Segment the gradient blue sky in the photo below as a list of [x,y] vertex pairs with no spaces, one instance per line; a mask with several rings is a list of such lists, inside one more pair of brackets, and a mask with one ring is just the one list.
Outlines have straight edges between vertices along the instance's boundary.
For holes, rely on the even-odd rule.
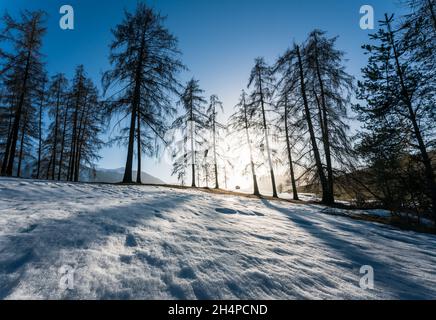
[[[339,35],[338,47],[346,52],[348,71],[357,77],[366,61],[360,46],[368,41],[368,31],[364,31],[359,28],[359,8],[367,3],[375,8],[376,20],[382,19],[384,13],[402,13],[397,0],[381,0],[377,1],[359,0],[178,0],[150,0],[146,2],[167,17],[166,26],[178,37],[183,60],[190,70],[182,75],[183,81],[193,76],[198,79],[207,96],[214,93],[219,95],[225,106],[225,114],[223,120],[230,115],[241,90],[246,87],[248,76],[255,57],[264,56],[271,64],[293,41],[302,42],[313,28],[318,28],[328,31],[329,36]],[[44,50],[49,73],[65,72],[70,78],[76,65],[84,64],[89,76],[100,84],[101,73],[109,68],[108,59],[108,46],[112,38],[110,29],[122,20],[124,9],[133,10],[138,1],[134,0],[0,0],[0,14],[6,10],[14,16],[22,9],[43,9],[49,14],[47,35],[44,40]],[[126,151],[122,148],[105,148],[101,153],[102,159],[98,165],[107,168],[116,168],[124,166]],[[170,175],[170,165],[162,161],[144,158],[142,169],[168,182],[176,181]],[[59,28],[59,8],[65,4],[72,5],[75,11],[75,30],[64,31]]]

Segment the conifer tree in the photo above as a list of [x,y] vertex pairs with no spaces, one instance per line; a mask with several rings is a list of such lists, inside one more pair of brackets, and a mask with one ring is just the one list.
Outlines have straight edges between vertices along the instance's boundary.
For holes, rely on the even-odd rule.
[[254,91],[250,94],[251,104],[250,102],[251,113],[251,117],[259,117],[261,120],[261,126],[259,129],[263,131],[264,137],[264,144],[267,155],[271,180],[273,195],[273,197],[278,197],[276,186],[271,150],[267,114],[267,108],[271,106],[270,100],[272,99],[273,89],[275,79],[273,76],[272,70],[265,62],[263,58],[257,58],[255,61],[255,65],[251,72],[248,84],[248,88],[252,87]]
[[217,148],[218,150],[217,141],[218,129],[225,127],[217,121],[218,112],[220,109],[223,113],[223,107],[222,103],[216,95],[211,95],[209,106],[206,113],[208,117],[207,126],[211,128],[212,134],[212,140],[213,160],[213,164],[215,179],[215,189],[219,189],[218,166],[218,153]]
[[[252,140],[250,134],[252,128],[250,124],[251,118],[251,112],[249,108],[249,105],[245,91],[242,91],[238,103],[235,107],[236,111],[230,118],[228,126],[231,134],[240,133],[244,136],[240,139],[240,146],[244,146],[246,144],[248,148],[249,154],[251,172],[253,184],[253,194],[260,197],[260,194],[257,180],[256,169],[253,153]],[[240,147],[237,151],[241,152]]]
[[68,81],[63,74],[57,74],[51,78],[48,90],[48,99],[47,104],[49,107],[49,116],[52,120],[52,122],[48,128],[48,134],[45,142],[50,150],[48,155],[51,166],[50,167],[51,171],[46,173],[52,180],[56,179],[59,168],[55,167],[59,164],[59,159],[61,140],[61,116],[62,112],[66,107],[68,95]]
[[345,70],[344,61],[344,53],[335,48],[337,37],[329,39],[325,36],[325,32],[318,30],[314,30],[309,35],[305,49],[305,59],[307,63],[307,69],[308,85],[312,87],[309,91],[309,95],[316,106],[318,111],[318,125],[323,147],[327,176],[327,181],[328,191],[327,202],[334,203],[334,170],[333,159],[339,164],[351,165],[351,152],[352,148],[349,137],[348,131],[349,127],[345,122],[347,119],[347,110],[351,105],[351,94],[353,90],[353,77],[348,74]]
[[329,191],[328,184],[318,145],[318,139],[316,135],[316,130],[313,119],[313,106],[310,105],[308,79],[307,80],[308,69],[306,61],[303,58],[302,51],[299,45],[294,44],[293,48],[288,50],[280,57],[276,63],[275,70],[282,72],[282,85],[286,86],[293,87],[293,82],[297,81],[298,85],[296,87],[295,95],[298,96],[299,104],[300,108],[298,113],[301,113],[303,119],[306,124],[309,138],[310,150],[312,156],[315,163],[316,173],[321,185],[322,193],[322,202],[326,204],[332,204],[332,196]]
[[189,151],[189,156],[191,160],[192,181],[191,186],[196,187],[198,183],[196,185],[196,167],[198,164],[196,161],[196,151],[198,151],[196,147],[204,143],[204,137],[199,133],[207,126],[207,117],[204,112],[205,106],[207,102],[203,96],[204,91],[201,89],[197,80],[191,79],[186,85],[180,97],[179,103],[183,108],[183,114],[178,117],[173,123],[172,127],[182,129],[187,134],[187,138],[190,146]]
[[17,147],[19,143],[20,129],[23,137],[26,130],[25,125],[23,127],[23,120],[26,115],[28,121],[33,119],[28,118],[35,116],[31,111],[25,109],[32,105],[31,100],[36,95],[35,91],[45,75],[41,52],[42,38],[46,31],[44,24],[45,13],[41,11],[29,12],[31,11],[22,11],[19,21],[6,14],[3,19],[5,25],[1,33],[0,40],[8,42],[9,46],[14,49],[14,52],[7,52],[2,49],[0,64],[0,75],[15,83],[13,87],[16,100],[13,107],[13,121],[7,139],[2,163],[1,174],[11,176],[13,172],[16,161],[16,156],[18,152]]
[[[103,82],[106,93],[110,89],[116,92],[107,101],[110,113],[121,113],[131,117],[128,129],[127,159],[123,181],[125,183],[131,183],[134,152],[134,145],[135,135],[138,140],[138,153],[142,152],[141,145],[152,146],[149,139],[165,130],[164,124],[169,117],[175,113],[175,109],[171,105],[171,96],[179,89],[179,84],[176,78],[178,72],[185,68],[178,58],[180,54],[177,48],[177,39],[162,25],[165,19],[143,3],[139,3],[134,14],[126,12],[124,20],[113,31],[114,40],[111,45],[110,62],[113,69],[104,73]],[[147,135],[140,135],[145,130],[149,131]],[[148,139],[143,145],[142,139]],[[139,123],[142,128],[137,128]]]
[[[364,100],[367,104],[360,104],[355,107],[361,121],[365,123],[366,131],[361,134],[364,141],[369,141],[364,137],[373,135],[380,136],[380,126],[388,121],[388,128],[396,129],[396,135],[400,135],[409,148],[409,152],[416,155],[420,162],[425,182],[425,192],[431,200],[433,217],[436,221],[436,191],[434,171],[429,151],[435,144],[435,129],[434,124],[436,120],[434,110],[435,99],[433,83],[428,77],[427,70],[422,69],[422,64],[417,63],[407,44],[402,37],[404,29],[393,30],[393,16],[386,15],[381,28],[376,34],[371,35],[372,44],[363,46],[369,55],[368,65],[362,70],[364,80],[359,83],[359,98]],[[380,144],[380,140],[369,140]],[[388,144],[389,137],[382,143]]]

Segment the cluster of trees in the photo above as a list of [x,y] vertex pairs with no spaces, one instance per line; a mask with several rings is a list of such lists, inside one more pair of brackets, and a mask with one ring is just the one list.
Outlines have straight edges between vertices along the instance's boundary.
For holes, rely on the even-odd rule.
[[[353,88],[353,78],[345,72],[343,53],[335,48],[336,38],[328,38],[321,30],[313,30],[303,44],[294,44],[271,66],[267,65],[262,57],[256,60],[248,81],[248,87],[251,91],[248,95],[243,92],[235,113],[231,119],[231,127],[237,132],[244,132],[246,142],[249,146],[254,190],[255,195],[260,193],[257,186],[256,169],[260,166],[255,161],[252,152],[253,148],[259,148],[265,157],[271,179],[273,197],[278,197],[274,168],[274,164],[283,159],[282,163],[288,168],[294,199],[298,199],[297,185],[299,180],[311,184],[320,183],[323,203],[330,204],[334,202],[334,176],[352,163],[352,148],[347,130],[347,105],[349,105]],[[279,147],[271,148],[271,138],[276,146],[283,145],[283,155]],[[299,176],[296,175],[298,165]]]
[[[191,79],[186,85],[180,96],[179,104],[183,107],[183,112],[172,124],[172,129],[178,129],[181,133],[180,150],[176,150],[173,155],[174,160],[173,165],[173,175],[177,175],[180,182],[185,185],[187,176],[187,168],[191,166],[191,187],[200,186],[203,182],[207,188],[211,182],[217,190],[220,185],[220,181],[218,165],[226,162],[225,155],[221,147],[224,143],[218,140],[226,130],[225,126],[219,123],[217,119],[219,111],[223,111],[223,105],[217,95],[211,95],[209,101],[203,96],[204,92],[200,87],[198,80]],[[226,180],[226,173],[223,178]]]
[[135,143],[138,161],[137,183],[141,183],[141,153],[154,154],[158,151],[157,139],[163,139],[164,132],[168,127],[167,122],[177,111],[171,104],[173,94],[178,94],[180,85],[175,75],[185,68],[179,59],[180,53],[177,48],[177,40],[163,25],[164,18],[140,2],[133,14],[126,12],[124,20],[112,30],[114,39],[110,47],[110,61],[112,68],[102,76],[103,97],[95,85],[87,76],[83,66],[77,66],[73,79],[69,81],[64,74],[57,74],[48,79],[41,50],[43,37],[46,32],[45,23],[46,14],[41,11],[31,12],[23,11],[19,21],[6,14],[3,19],[4,27],[1,33],[0,40],[5,48],[0,51],[0,155],[1,175],[21,177],[23,165],[27,168],[26,176],[58,180],[79,181],[81,169],[92,168],[99,157],[98,153],[104,142],[99,138],[116,114],[124,118],[130,117],[130,121],[120,130],[120,134],[109,142],[129,146],[123,182],[131,184]]
[[[250,93],[243,91],[235,111],[226,127],[220,125],[220,136],[228,137],[233,135],[233,140],[239,142],[232,148],[241,154],[243,145],[248,147],[254,194],[260,195],[256,171],[261,166],[267,166],[271,179],[271,187],[274,197],[278,197],[274,168],[279,161],[288,167],[294,198],[298,200],[297,181],[304,180],[308,183],[320,183],[322,188],[323,202],[331,205],[334,201],[334,176],[352,163],[352,148],[345,122],[353,88],[353,78],[345,72],[343,53],[335,48],[336,38],[328,39],[323,31],[316,30],[311,33],[306,41],[300,45],[295,44],[281,56],[273,66],[268,66],[263,58],[257,58],[250,74],[247,87]],[[185,184],[187,166],[190,162],[192,175],[192,186],[196,186],[196,169],[201,162],[205,162],[205,181],[208,186],[209,167],[214,168],[215,188],[219,187],[218,162],[223,170],[227,161],[222,157],[217,157],[217,125],[216,118],[217,106],[223,108],[215,94],[210,98],[209,107],[205,112],[206,101],[197,81],[191,80],[187,85],[181,97],[181,103],[184,108],[185,113],[176,120],[173,125],[183,130],[183,147],[174,164],[174,174],[178,174],[180,181]],[[283,156],[276,146],[284,144]],[[296,177],[295,165],[300,168],[300,176]]]
[[[23,174],[37,178],[60,180],[79,181],[81,167],[92,164],[98,157],[98,149],[104,143],[97,138],[105,121],[97,88],[86,75],[83,66],[78,66],[70,85],[65,75],[60,73],[48,78],[41,52],[42,39],[46,31],[44,25],[45,13],[40,11],[34,12],[24,11],[18,21],[7,14],[3,17],[4,25],[0,39],[10,51],[0,50],[1,63],[0,76],[0,162],[2,175],[19,177]],[[49,122],[46,126],[44,120]]]
[[401,19],[395,20],[393,16],[386,15],[379,31],[371,36],[371,43],[363,47],[369,58],[368,65],[362,70],[363,80],[358,82],[358,97],[366,102],[355,106],[359,119],[364,125],[364,129],[359,135],[357,150],[372,170],[367,170],[363,176],[366,184],[373,188],[366,188],[372,196],[394,211],[408,209],[418,213],[418,218],[421,214],[431,211],[436,221],[436,190],[434,161],[436,141],[436,75],[436,29],[435,2],[430,0],[407,0],[412,12]]
[[[371,44],[362,46],[368,56],[368,65],[362,69],[362,80],[356,82],[345,70],[344,53],[336,48],[336,38],[330,38],[321,30],[313,30],[302,44],[293,44],[273,65],[268,65],[263,58],[256,59],[248,81],[248,93],[243,91],[234,113],[220,134],[225,142],[233,135],[231,152],[241,153],[247,150],[250,155],[247,165],[251,172],[254,195],[260,195],[257,171],[262,166],[269,174],[274,198],[278,196],[275,171],[279,164],[287,167],[293,198],[298,200],[298,185],[318,186],[324,204],[332,205],[336,196],[345,192],[360,201],[367,199],[376,200],[393,211],[411,210],[419,216],[423,213],[436,218],[436,194],[434,161],[435,133],[435,73],[436,24],[434,2],[427,0],[407,0],[412,12],[394,24],[394,16],[386,16],[378,32],[370,36]],[[183,94],[183,105],[187,113],[174,123],[186,129],[183,151],[174,163],[174,171],[184,184],[187,164],[192,164],[192,185],[196,186],[195,177],[197,150],[206,143],[204,159],[210,149],[216,150],[216,133],[213,129],[212,145],[207,137],[211,129],[201,108],[206,103],[196,81],[191,81]],[[363,126],[356,135],[350,134],[347,111],[352,108]],[[215,169],[224,167],[224,162],[213,157],[208,161]],[[358,98],[362,103],[354,104],[352,97]],[[192,146],[185,146],[189,140]]]

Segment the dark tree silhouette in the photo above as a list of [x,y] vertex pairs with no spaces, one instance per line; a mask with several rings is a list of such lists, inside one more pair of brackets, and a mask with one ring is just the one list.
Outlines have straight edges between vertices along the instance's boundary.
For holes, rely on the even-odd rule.
[[350,159],[352,147],[348,137],[348,126],[344,120],[347,119],[347,109],[351,104],[351,93],[353,90],[353,77],[346,72],[343,64],[344,58],[344,53],[335,48],[337,37],[329,39],[325,37],[325,32],[318,30],[314,30],[309,36],[305,50],[305,59],[307,62],[307,76],[313,88],[309,92],[318,110],[319,125],[324,152],[327,175],[328,191],[327,202],[334,203],[334,179],[333,156],[335,156],[336,163],[345,163],[351,165]]
[[295,91],[298,86],[296,79],[285,79],[289,81],[283,81],[284,85],[280,88],[278,100],[276,104],[276,108],[279,115],[276,126],[279,133],[284,133],[284,137],[286,148],[286,155],[289,168],[289,172],[293,195],[293,200],[299,200],[295,172],[295,163],[293,159],[293,148],[302,135],[301,134],[304,130],[301,125],[298,125],[298,120],[294,124],[292,119],[297,117],[290,117],[292,112],[298,113],[297,101],[292,101]]
[[364,46],[369,56],[368,65],[362,70],[364,81],[359,82],[359,98],[366,101],[366,105],[359,105],[355,107],[360,116],[360,120],[364,122],[369,135],[379,132],[377,124],[386,123],[386,119],[390,120],[390,129],[400,125],[402,139],[408,143],[411,152],[417,152],[422,165],[425,178],[426,192],[431,200],[433,216],[436,220],[436,190],[434,172],[430,155],[428,149],[435,145],[435,119],[434,106],[435,102],[434,87],[434,80],[428,77],[429,73],[416,61],[410,51],[410,47],[402,39],[403,28],[393,31],[393,16],[386,15],[380,30],[376,34],[370,35],[374,44]]
[[197,80],[191,79],[186,86],[180,97],[179,104],[183,106],[184,113],[177,118],[173,123],[172,127],[181,129],[186,133],[190,143],[190,147],[189,151],[191,160],[192,176],[192,187],[196,187],[196,145],[203,143],[203,137],[199,135],[200,131],[207,125],[207,117],[204,112],[204,106],[207,102],[203,96],[204,91],[200,88]]
[[[4,160],[3,159],[6,145],[6,140],[9,134],[10,129],[12,120],[12,104],[9,100],[9,96],[6,92],[6,88],[0,87],[0,161]],[[0,168],[2,163],[0,162]]]
[[220,124],[217,120],[218,111],[221,110],[223,113],[223,106],[217,95],[212,95],[210,98],[210,102],[207,111],[208,120],[207,122],[207,126],[212,129],[212,139],[213,159],[213,163],[215,179],[215,189],[219,189],[218,166],[217,143],[217,130],[220,128],[224,128],[224,126]]
[[[1,33],[0,40],[8,42],[15,51],[11,53],[6,52],[2,50],[0,55],[1,59],[0,76],[13,78],[15,83],[17,101],[13,108],[13,121],[8,136],[5,149],[1,171],[1,174],[11,176],[13,171],[19,134],[26,111],[26,107],[31,105],[30,101],[35,94],[35,91],[45,75],[41,52],[42,38],[46,31],[44,24],[45,14],[41,11],[30,12],[24,10],[21,14],[21,21],[17,21],[7,14],[3,18],[5,25]],[[31,112],[27,112],[27,117],[34,116]],[[22,131],[24,137],[24,128]]]
[[61,136],[61,116],[62,112],[66,106],[68,97],[68,80],[66,79],[64,74],[56,74],[51,79],[48,90],[47,97],[47,104],[49,108],[49,117],[53,120],[48,129],[48,134],[45,143],[47,145],[48,151],[47,157],[50,164],[50,168],[47,168],[46,176],[54,181],[57,175],[56,165],[59,165],[59,159]]
[[[173,114],[175,110],[171,105],[171,94],[176,92],[179,86],[176,76],[184,67],[178,58],[177,39],[168,30],[163,27],[164,18],[142,3],[139,3],[134,14],[126,12],[124,21],[113,30],[114,40],[111,45],[110,62],[114,66],[112,70],[106,72],[103,77],[105,92],[111,87],[116,91],[108,101],[110,113],[123,113],[130,116],[130,124],[128,128],[128,147],[125,171],[123,183],[132,183],[132,171],[134,151],[134,140],[136,135],[138,142],[138,154],[142,152],[141,146],[153,146],[148,141],[144,144],[140,140],[149,138],[153,135],[160,135],[165,129],[164,124],[169,115]],[[148,128],[149,134],[141,135],[143,128],[136,129],[138,123]]]
[[278,59],[275,69],[281,71],[283,75],[283,86],[288,82],[288,87],[293,88],[293,81],[298,81],[298,89],[295,91],[299,98],[299,102],[302,107],[302,112],[304,120],[306,123],[310,141],[311,151],[315,162],[316,172],[320,182],[322,190],[322,202],[326,204],[331,204],[333,199],[332,195],[329,193],[328,182],[325,174],[321,157],[317,142],[317,138],[313,121],[313,112],[309,104],[309,96],[307,78],[308,69],[306,61],[303,60],[302,51],[299,45],[294,44],[293,48],[288,50]]
[[18,151],[17,165],[16,176],[21,178],[23,171],[22,171],[24,164],[26,167],[26,175],[27,173],[27,168],[31,166],[31,164],[34,160],[33,147],[33,141],[37,139],[38,125],[38,118],[37,114],[38,102],[38,95],[35,95],[34,97],[26,99],[23,110],[23,114],[22,123],[20,126],[19,139],[19,143],[17,147]]
[[46,84],[47,80],[45,78],[44,80],[39,94],[38,109],[38,149],[37,162],[36,175],[36,179],[40,179],[41,163],[42,152],[43,144],[43,116],[45,112],[46,102],[47,99],[46,94]]
[[[46,161],[47,165],[46,169],[47,179],[51,177],[55,179],[56,172],[59,180],[63,177],[69,181],[79,181],[81,177],[80,173],[82,168],[93,168],[96,160],[100,159],[98,152],[103,145],[103,141],[100,140],[99,135],[103,132],[103,128],[108,120],[107,115],[99,99],[98,91],[92,81],[87,77],[83,66],[81,65],[76,68],[75,74],[70,91],[66,93],[62,101],[62,108],[59,109],[58,120],[62,118],[62,125],[60,120],[57,130],[55,122],[51,126],[54,131],[58,131],[59,138],[55,138],[53,132],[47,137]],[[59,161],[54,153],[53,148],[60,151]],[[53,169],[58,163],[58,170]],[[55,147],[53,144],[55,139],[57,141]]]
[[64,162],[66,151],[66,146],[68,137],[69,123],[68,121],[71,117],[71,95],[68,91],[66,99],[66,104],[61,113],[62,123],[61,136],[60,147],[59,166],[57,179],[60,180],[64,177],[67,179],[67,173],[64,167]]
[[[248,106],[246,92],[242,91],[239,102],[235,107],[236,111],[230,118],[229,123],[229,130],[231,130],[231,133],[241,133],[245,136],[247,147],[248,145],[250,160],[250,165],[253,183],[253,195],[260,196],[257,180],[256,171],[253,154],[252,146],[252,142],[250,136],[250,111]],[[240,144],[243,145],[244,143]]]
[[257,58],[255,61],[255,65],[251,72],[248,84],[248,88],[253,87],[253,90],[250,96],[251,100],[250,106],[251,112],[251,117],[255,117],[260,116],[262,125],[261,129],[264,134],[264,140],[270,172],[273,195],[273,197],[278,197],[275,180],[274,171],[269,138],[269,132],[266,113],[267,112],[266,107],[270,105],[270,101],[272,97],[274,82],[273,74],[271,69],[265,62],[263,58]]

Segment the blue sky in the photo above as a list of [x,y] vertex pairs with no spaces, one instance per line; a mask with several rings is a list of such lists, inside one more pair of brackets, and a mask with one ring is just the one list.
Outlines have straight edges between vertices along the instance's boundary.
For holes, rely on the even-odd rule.
[[[377,1],[359,0],[164,0],[150,0],[146,2],[167,17],[166,25],[174,35],[178,36],[183,61],[190,70],[181,75],[183,81],[193,76],[199,80],[207,95],[217,94],[224,103],[225,113],[222,117],[223,120],[230,115],[240,93],[241,89],[245,88],[250,70],[256,57],[263,56],[271,64],[293,41],[302,42],[309,32],[315,28],[327,31],[329,36],[339,36],[338,47],[347,53],[347,67],[349,72],[357,77],[366,60],[360,45],[368,42],[368,32],[359,28],[360,15],[359,10],[362,5],[368,4],[374,7],[376,20],[381,19],[385,13],[400,13],[401,9],[397,0],[381,0]],[[46,55],[47,68],[50,74],[62,71],[71,77],[76,65],[83,64],[91,78],[99,85],[102,72],[108,69],[108,46],[112,38],[110,29],[122,20],[124,9],[131,10],[136,6],[137,0],[39,0],[0,0],[0,13],[6,10],[14,16],[22,9],[44,9],[49,15],[47,23],[48,30],[45,38],[43,51]],[[102,149],[99,166],[107,168],[115,168],[124,166],[126,153],[124,149],[115,147]],[[156,159],[144,158],[142,169],[168,182],[176,180],[170,176],[170,165]],[[65,30],[59,29],[59,8],[66,3],[74,7],[75,14],[75,30]]]

